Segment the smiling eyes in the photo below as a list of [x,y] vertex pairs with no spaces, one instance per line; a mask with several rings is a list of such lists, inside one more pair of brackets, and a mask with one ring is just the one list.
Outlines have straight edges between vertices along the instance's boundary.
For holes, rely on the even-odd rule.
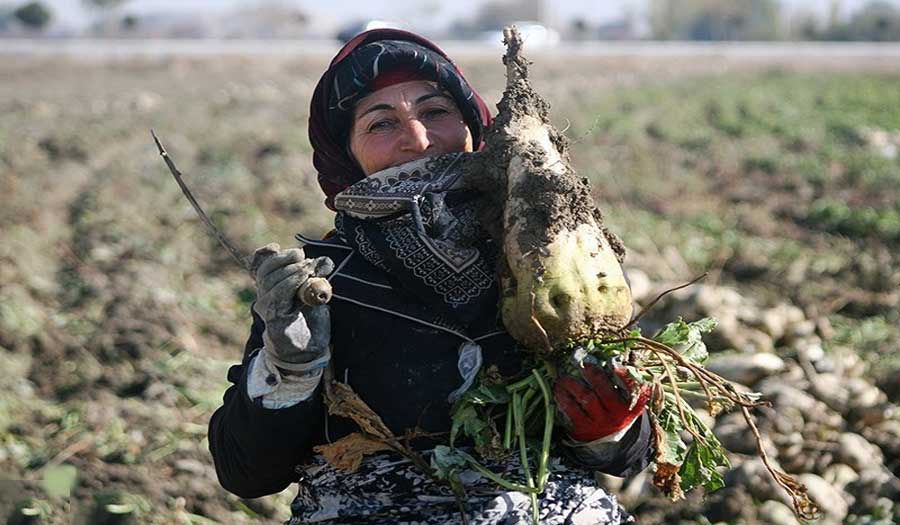
[[[398,119],[394,118],[383,118],[373,121],[366,129],[368,133],[384,133],[389,132],[395,129],[399,123]],[[450,110],[440,106],[428,108],[420,112],[419,119],[423,122],[430,122],[441,119],[452,114]]]

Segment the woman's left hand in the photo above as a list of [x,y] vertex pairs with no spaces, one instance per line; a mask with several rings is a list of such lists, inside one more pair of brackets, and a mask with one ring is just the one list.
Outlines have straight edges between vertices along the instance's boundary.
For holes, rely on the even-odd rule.
[[649,385],[637,386],[624,367],[609,367],[609,371],[592,364],[586,363],[581,371],[580,377],[568,375],[559,378],[553,386],[554,397],[568,427],[571,438],[578,441],[587,442],[606,437],[629,427],[636,418],[643,412],[649,398],[650,392]]

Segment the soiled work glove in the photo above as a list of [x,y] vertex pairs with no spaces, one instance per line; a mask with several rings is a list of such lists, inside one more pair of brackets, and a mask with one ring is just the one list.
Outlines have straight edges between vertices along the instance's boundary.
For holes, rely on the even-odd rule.
[[650,392],[649,387],[645,386],[638,388],[624,367],[611,366],[608,371],[594,364],[585,363],[579,377],[567,375],[559,378],[554,385],[553,391],[555,399],[572,439],[582,442],[594,441],[614,434],[628,428],[643,411],[647,403]]
[[250,267],[256,270],[257,300],[253,308],[266,324],[263,335],[264,349],[270,362],[282,370],[297,373],[309,372],[323,368],[330,357],[329,347],[330,337],[330,321],[328,305],[304,306],[296,294],[309,277],[324,277],[331,273],[334,266],[332,261],[326,257],[306,259],[303,250],[299,248],[280,250],[279,245],[272,243],[255,251]]

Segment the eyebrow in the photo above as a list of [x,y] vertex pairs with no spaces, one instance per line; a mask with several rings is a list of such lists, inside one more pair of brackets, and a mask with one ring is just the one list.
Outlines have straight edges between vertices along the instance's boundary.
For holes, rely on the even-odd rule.
[[[417,105],[432,98],[441,97],[449,100],[453,100],[445,93],[440,91],[437,91],[420,96],[413,104]],[[396,109],[391,104],[383,103],[371,106],[357,116],[357,119],[371,112],[381,110],[391,110]]]

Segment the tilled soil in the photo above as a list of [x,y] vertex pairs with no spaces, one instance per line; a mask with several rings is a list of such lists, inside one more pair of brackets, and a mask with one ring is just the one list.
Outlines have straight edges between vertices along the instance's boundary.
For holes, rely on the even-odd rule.
[[[0,95],[0,370],[0,469],[22,492],[47,501],[53,510],[48,523],[66,523],[76,513],[99,523],[95,510],[114,502],[132,508],[145,523],[274,523],[285,518],[292,491],[248,502],[228,494],[218,485],[207,448],[206,425],[227,386],[227,368],[239,360],[249,325],[252,283],[204,231],[158,158],[148,130],[155,128],[209,214],[246,253],[273,240],[288,246],[295,232],[318,235],[331,228],[315,183],[305,129],[309,94],[325,63],[311,59],[174,58],[92,61],[13,57],[4,63]],[[739,354],[728,370],[757,370],[735,380],[775,395],[775,413],[760,413],[780,463],[789,471],[810,474],[821,498],[836,497],[829,519],[854,523],[887,523],[897,515],[895,486],[900,462],[896,361],[900,267],[896,242],[882,223],[876,233],[851,234],[855,221],[809,213],[813,200],[834,195],[849,203],[873,207],[895,204],[897,195],[874,183],[894,174],[896,161],[839,156],[846,147],[855,155],[886,149],[866,132],[876,119],[861,112],[858,138],[828,139],[834,161],[812,179],[800,176],[802,165],[781,166],[769,158],[739,156],[744,149],[778,147],[776,157],[812,155],[826,146],[782,137],[783,130],[769,129],[767,142],[746,143],[717,108],[702,117],[718,126],[712,139],[666,128],[673,101],[717,97],[702,87],[721,82],[724,101],[733,75],[759,92],[786,79],[792,98],[804,88],[822,99],[813,115],[827,121],[830,81],[793,75],[788,66],[767,77],[764,65],[631,63],[610,57],[579,64],[577,74],[563,75],[560,64],[532,65],[536,88],[555,105],[550,114],[561,130],[569,119],[573,167],[591,180],[611,228],[622,235],[629,250],[626,263],[636,298],[644,305],[659,291],[712,269],[706,283],[660,304],[645,326],[681,315],[691,319],[712,313],[721,319],[709,349]],[[773,523],[782,503],[743,448],[746,432],[727,417],[715,425],[735,460],[729,488],[704,499],[697,493],[679,505],[660,500],[641,480],[609,484],[645,523],[709,520]],[[494,61],[462,64],[483,95],[500,94],[503,68]],[[851,83],[870,81],[888,113],[893,105],[883,64],[869,77],[857,69]],[[55,479],[71,496],[49,496],[44,479]],[[743,362],[760,353],[778,357],[763,364]],[[655,90],[641,103],[632,99],[643,85]],[[741,124],[756,116],[752,98]],[[878,459],[860,465],[859,449]],[[75,482],[66,482],[66,466],[75,467]],[[846,125],[829,127],[847,137]]]

